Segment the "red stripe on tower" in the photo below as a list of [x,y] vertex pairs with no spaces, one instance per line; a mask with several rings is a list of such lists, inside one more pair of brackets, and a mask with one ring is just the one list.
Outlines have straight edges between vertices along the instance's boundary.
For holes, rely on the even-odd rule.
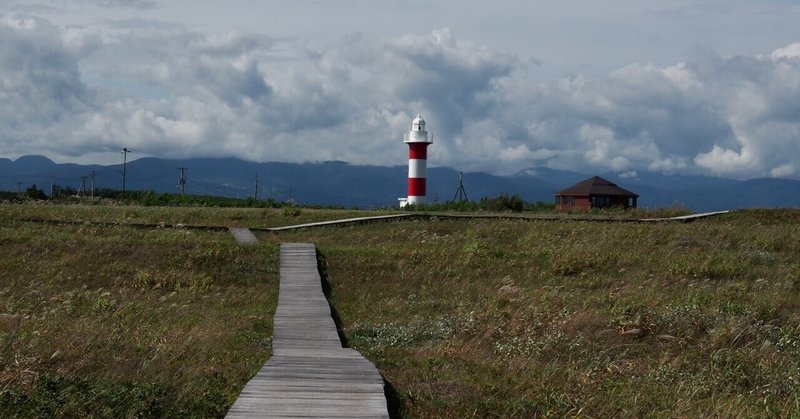
[[422,198],[426,195],[426,178],[408,178],[408,196],[409,198],[413,196],[415,197]]
[[418,159],[427,160],[427,151],[428,143],[409,143],[409,159]]
[[425,122],[419,114],[412,122],[411,130],[406,136],[404,142],[409,145],[408,197],[405,202],[407,204],[417,204],[424,203],[426,192],[426,179],[427,147],[433,142],[431,137],[429,141]]

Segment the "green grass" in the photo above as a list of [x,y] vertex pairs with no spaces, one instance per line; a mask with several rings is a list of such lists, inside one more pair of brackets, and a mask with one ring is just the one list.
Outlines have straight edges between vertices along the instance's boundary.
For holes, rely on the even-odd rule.
[[[79,416],[91,412],[99,416],[222,416],[247,380],[269,356],[271,317],[277,297],[277,244],[287,241],[314,241],[324,256],[331,300],[350,345],[372,360],[396,392],[402,414],[409,417],[564,416],[616,417],[793,416],[800,415],[800,259],[800,210],[745,210],[692,223],[614,224],[581,221],[419,220],[259,234],[263,245],[238,247],[226,232],[86,224],[86,220],[265,226],[353,216],[353,212],[302,209],[300,216],[254,209],[221,210],[59,206],[0,206],[0,415]],[[76,224],[47,224],[16,221],[24,214],[49,219],[82,220]]]
[[277,250],[275,246],[243,247],[235,245],[226,233],[164,229],[137,229],[121,226],[57,225],[4,221],[0,225],[0,265],[4,266],[0,286],[0,416],[46,417],[117,416],[187,416],[210,417],[223,415],[251,374],[269,357],[270,349],[271,314],[276,302]]
[[[265,228],[299,224],[343,218],[364,216],[365,211],[353,210],[331,210],[288,207],[282,208],[225,208],[203,207],[154,207],[130,205],[18,204],[16,205],[0,205],[0,219],[26,219],[77,222],[89,224],[93,223],[173,225],[232,227]],[[370,211],[369,215],[389,214],[397,212],[389,211]]]
[[407,417],[531,416],[784,416],[800,414],[800,315],[797,308],[800,285],[800,211],[748,211],[687,224],[611,224],[587,222],[447,221],[418,221],[260,236],[269,244],[285,240],[315,242],[326,257],[333,304],[337,309],[350,344],[371,359],[397,391]]

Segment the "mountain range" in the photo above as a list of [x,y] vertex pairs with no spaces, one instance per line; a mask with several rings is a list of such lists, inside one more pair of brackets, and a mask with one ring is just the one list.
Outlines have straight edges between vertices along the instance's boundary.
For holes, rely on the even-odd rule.
[[[397,198],[405,195],[407,166],[365,166],[336,161],[309,163],[250,162],[232,158],[214,158],[174,159],[142,158],[128,162],[126,168],[126,190],[152,190],[158,192],[179,192],[180,168],[184,168],[186,193],[193,194],[246,198],[258,193],[258,198],[291,199],[299,203],[356,207],[392,207],[397,205]],[[531,168],[506,177],[478,172],[465,173],[463,179],[468,198],[474,200],[503,193],[519,195],[527,201],[553,202],[553,193],[594,175],[598,175],[640,195],[639,206],[648,208],[683,207],[696,211],[707,211],[759,207],[800,207],[800,180],[766,178],[762,179],[738,180],[717,177],[673,175],[654,173],[621,174],[615,173],[582,173],[544,168]],[[43,156],[24,156],[14,161],[0,157],[0,190],[17,191],[33,184],[48,193],[51,184],[79,189],[83,176],[88,191],[93,171],[96,188],[122,189],[123,165],[96,165],[58,164]],[[444,167],[428,168],[428,202],[452,200],[459,185],[459,171]]]

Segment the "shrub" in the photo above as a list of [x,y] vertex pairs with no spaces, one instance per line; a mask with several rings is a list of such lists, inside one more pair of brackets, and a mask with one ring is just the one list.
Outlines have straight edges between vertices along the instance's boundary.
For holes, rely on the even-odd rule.
[[525,206],[524,200],[518,195],[509,195],[504,193],[494,198],[489,198],[485,197],[480,200],[480,209],[491,211],[504,211],[521,212]]

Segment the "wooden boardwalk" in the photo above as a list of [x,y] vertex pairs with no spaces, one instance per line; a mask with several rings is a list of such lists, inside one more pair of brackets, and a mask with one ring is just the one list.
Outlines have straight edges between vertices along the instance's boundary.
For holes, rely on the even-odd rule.
[[227,415],[228,418],[319,417],[389,417],[382,378],[373,364],[353,349],[342,347],[328,303],[323,293],[317,263],[315,245],[307,243],[283,243],[280,252],[280,286],[278,306],[274,316],[273,337],[273,355],[262,368],[247,384]]
[[689,222],[699,219],[729,213],[731,210],[725,210],[665,218],[632,218],[628,219],[622,218],[571,217],[560,217],[556,215],[530,215],[520,214],[516,215],[494,214],[464,214],[442,213],[421,213],[396,214],[340,219],[276,227],[254,228],[256,230],[276,233],[294,230],[320,227],[339,226],[370,223],[384,221],[409,220],[430,220],[434,219],[445,220],[463,220],[486,219],[522,221],[559,221],[568,222],[573,221],[623,223],[656,222]]
[[718,211],[701,213],[697,213],[683,216],[679,216],[666,218],[658,218],[640,219],[637,221],[646,222],[668,222],[672,221],[685,222],[690,222],[698,219],[710,217],[718,215],[726,214],[732,212],[729,210],[725,210],[723,211]]
[[362,224],[380,221],[387,221],[397,219],[418,217],[417,215],[411,214],[392,214],[388,215],[384,215],[363,217],[359,217],[324,221],[294,225],[265,228],[264,231],[277,232],[286,231],[313,227],[317,227],[339,225]]

